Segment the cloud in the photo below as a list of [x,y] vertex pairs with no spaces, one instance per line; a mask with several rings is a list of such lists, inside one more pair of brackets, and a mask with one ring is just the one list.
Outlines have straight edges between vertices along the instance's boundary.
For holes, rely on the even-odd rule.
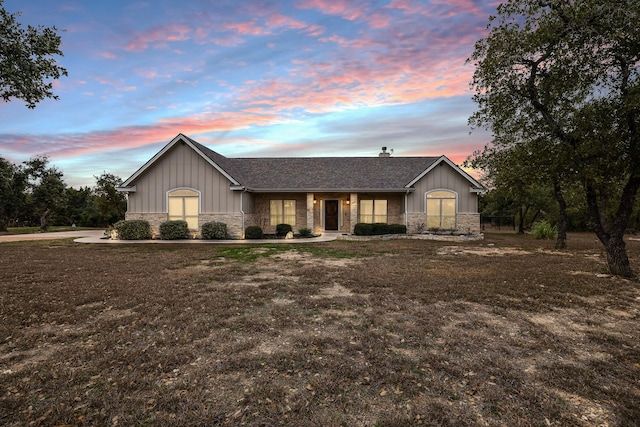
[[351,21],[357,19],[365,14],[366,4],[362,2],[351,0],[301,0],[295,6],[301,9],[316,9],[327,15],[335,15]]
[[169,24],[167,25],[158,25],[147,29],[141,32],[134,33],[132,39],[124,46],[124,50],[129,51],[139,52],[147,49],[150,45],[155,48],[166,48],[169,42],[185,41],[189,39],[189,35],[192,31],[189,26],[177,24]]
[[287,121],[276,115],[259,112],[229,112],[200,113],[188,116],[178,116],[160,119],[150,125],[124,126],[108,130],[80,133],[63,133],[32,135],[0,134],[0,152],[5,152],[20,157],[28,156],[32,153],[43,153],[53,158],[63,158],[87,155],[107,151],[114,151],[126,148],[142,147],[151,144],[169,140],[179,133],[184,133],[188,135],[207,133],[217,133],[241,130],[256,126],[264,126],[281,123]]

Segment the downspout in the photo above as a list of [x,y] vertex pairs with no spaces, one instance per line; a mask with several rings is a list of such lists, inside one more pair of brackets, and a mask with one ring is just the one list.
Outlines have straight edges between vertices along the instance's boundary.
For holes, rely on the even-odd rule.
[[242,225],[241,232],[242,232],[241,236],[244,240],[245,232],[245,213],[243,209],[243,194],[247,191],[246,187],[244,187],[242,193],[241,191],[240,208],[240,212],[242,216]]
[[406,191],[404,199],[405,209],[405,227],[408,231],[408,198],[409,190]]

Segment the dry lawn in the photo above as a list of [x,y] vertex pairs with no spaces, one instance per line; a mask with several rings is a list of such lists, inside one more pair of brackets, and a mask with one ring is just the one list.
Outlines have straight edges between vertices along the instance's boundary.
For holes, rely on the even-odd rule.
[[[571,234],[568,251],[553,251],[553,242],[506,234],[492,234],[483,241],[460,243],[406,240],[270,246],[172,245],[85,245],[66,240],[0,244],[0,424],[7,426],[163,425],[332,426],[631,426],[640,424],[640,283],[606,275],[601,248],[592,234]],[[630,240],[627,247],[636,271],[640,271],[640,241]]]

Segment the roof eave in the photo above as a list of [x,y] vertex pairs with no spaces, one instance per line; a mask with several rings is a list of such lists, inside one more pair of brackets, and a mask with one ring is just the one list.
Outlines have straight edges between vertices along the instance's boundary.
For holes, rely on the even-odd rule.
[[403,193],[415,191],[413,188],[336,188],[255,188],[239,186],[232,186],[230,190],[260,193],[313,193],[330,192],[353,193],[370,193],[374,192],[385,193],[394,192]]

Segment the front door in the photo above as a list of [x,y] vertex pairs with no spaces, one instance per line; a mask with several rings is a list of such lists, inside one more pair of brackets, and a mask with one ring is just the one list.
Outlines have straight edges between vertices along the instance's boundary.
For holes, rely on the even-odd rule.
[[327,200],[324,202],[325,208],[325,230],[333,230],[337,231],[339,228],[339,223],[338,218],[339,220],[338,209],[338,200]]

